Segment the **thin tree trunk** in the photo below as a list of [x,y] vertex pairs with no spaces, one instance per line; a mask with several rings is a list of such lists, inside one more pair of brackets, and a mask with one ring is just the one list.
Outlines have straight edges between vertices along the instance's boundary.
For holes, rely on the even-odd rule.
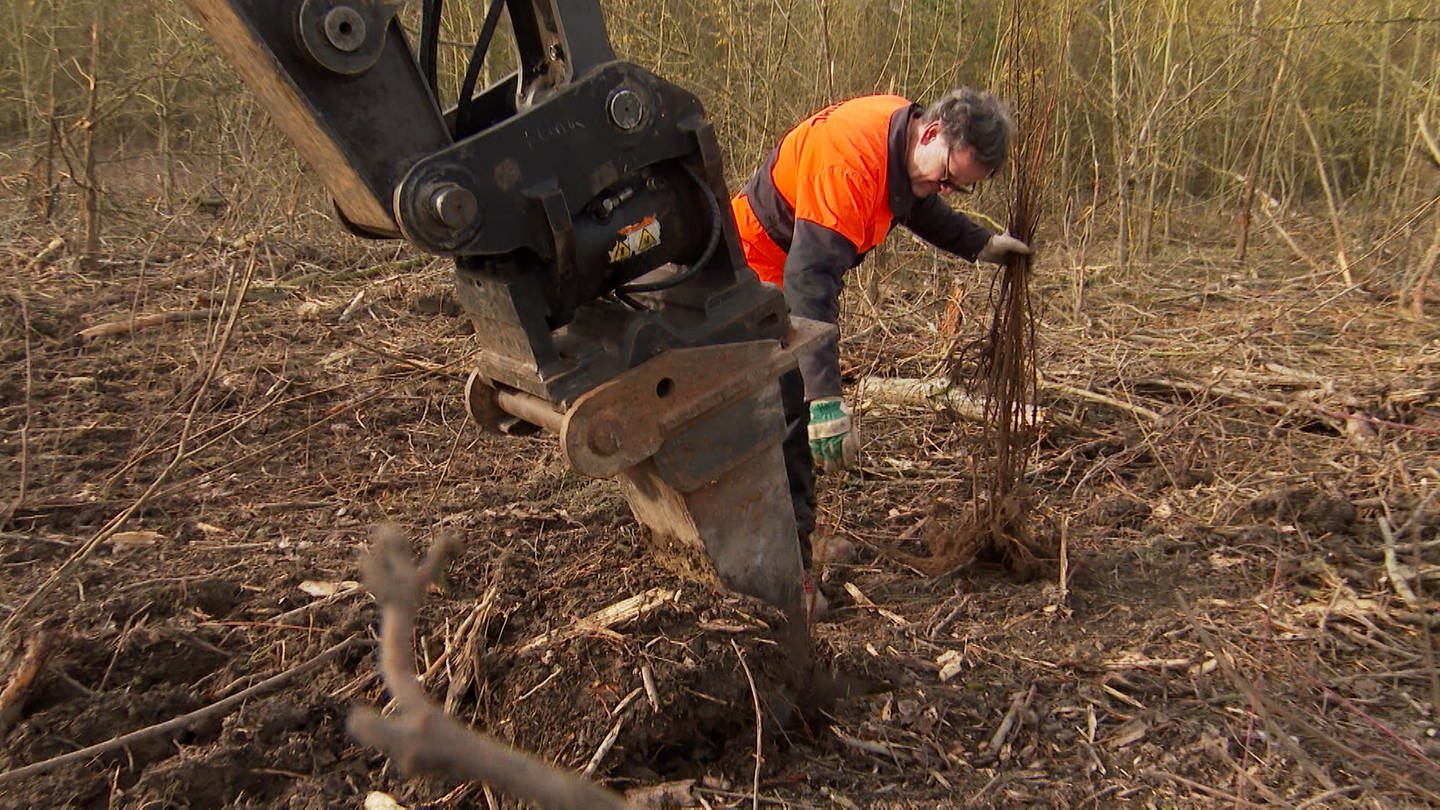
[[1289,27],[1272,82],[1260,130],[1245,175],[1240,215],[1241,229],[1237,241],[1237,261],[1245,262],[1257,187],[1257,177],[1278,103],[1278,96],[1286,71],[1291,47],[1302,0],[1296,0]]
[[1409,296],[1408,309],[1409,314],[1418,320],[1424,317],[1428,289],[1430,277],[1440,263],[1440,214],[1437,213],[1434,232],[1429,246],[1413,273],[1413,284],[1404,284],[1410,289],[1401,291],[1402,306],[1405,296]]
[[[162,161],[161,186],[161,199],[164,210],[168,212],[174,210],[175,178],[175,158],[173,138],[170,124],[171,114],[169,77],[162,71],[157,78],[158,130],[159,149]],[[157,34],[163,33],[161,26],[157,24]]]
[[99,256],[101,227],[100,216],[100,191],[96,168],[96,136],[98,108],[100,59],[100,22],[103,6],[97,6],[95,20],[90,28],[91,42],[89,73],[87,79],[88,101],[86,119],[84,123],[84,155],[83,160],[84,182],[84,243],[82,262],[87,269],[93,269]]
[[40,201],[40,213],[42,221],[49,222],[53,217],[57,192],[56,171],[56,160],[60,138],[60,128],[57,116],[57,104],[55,82],[55,70],[49,71],[48,86],[48,96],[46,118],[47,128],[43,167],[44,178]]
[[1344,283],[1348,286],[1353,286],[1354,280],[1347,253],[1336,191],[1330,181],[1323,151],[1318,138],[1310,122],[1308,113],[1297,105],[1298,116],[1305,132],[1312,146],[1316,160],[1316,169],[1322,185],[1336,243],[1336,260],[1341,272]]
[[[1161,128],[1157,124],[1159,102],[1157,98],[1156,110],[1151,116],[1146,128],[1149,133],[1150,154],[1146,173],[1147,179],[1144,202],[1145,215],[1142,226],[1140,244],[1140,255],[1144,261],[1150,261],[1154,254],[1154,234],[1156,219],[1165,215],[1157,205],[1158,191],[1165,162],[1162,157],[1158,132]],[[1159,95],[1162,99],[1168,92],[1179,67],[1171,68],[1174,61],[1174,45],[1176,22],[1180,12],[1178,0],[1171,0],[1167,10],[1167,22],[1164,36],[1161,74],[1166,78]],[[1182,152],[1175,152],[1176,158],[1171,165],[1180,165]]]
[[1117,0],[1108,0],[1106,5],[1109,46],[1111,130],[1115,169],[1118,225],[1117,230],[1118,265],[1122,270],[1128,267],[1130,246],[1129,234],[1130,226],[1129,198],[1130,194],[1130,178],[1126,164],[1127,154],[1123,147],[1123,136],[1121,92],[1119,73],[1119,53],[1120,49]]
[[1382,23],[1377,68],[1377,86],[1373,120],[1364,190],[1365,199],[1372,199],[1380,167],[1380,152],[1383,144],[1388,143],[1391,127],[1387,126],[1388,78],[1390,67],[1393,30],[1391,21],[1396,17],[1394,0],[1388,0],[1386,7],[1386,22]]

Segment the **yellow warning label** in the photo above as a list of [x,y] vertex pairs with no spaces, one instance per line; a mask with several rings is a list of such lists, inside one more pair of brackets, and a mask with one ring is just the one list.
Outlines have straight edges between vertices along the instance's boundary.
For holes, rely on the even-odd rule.
[[614,263],[627,260],[661,245],[660,223],[653,215],[620,229],[617,233],[618,240],[609,251],[609,262]]

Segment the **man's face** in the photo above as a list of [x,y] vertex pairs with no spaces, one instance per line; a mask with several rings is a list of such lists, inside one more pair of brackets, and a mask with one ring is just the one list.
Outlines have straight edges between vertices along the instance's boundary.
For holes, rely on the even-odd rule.
[[923,198],[936,194],[963,193],[973,193],[976,184],[990,176],[994,171],[980,162],[975,147],[968,145],[953,145],[939,131],[939,123],[933,123],[923,131],[916,147],[911,169],[912,190],[916,197]]

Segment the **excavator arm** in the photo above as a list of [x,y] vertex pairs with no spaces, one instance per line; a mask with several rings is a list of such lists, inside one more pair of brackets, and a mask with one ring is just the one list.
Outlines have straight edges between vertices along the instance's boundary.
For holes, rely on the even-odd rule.
[[[570,465],[584,474],[618,479],[659,561],[688,575],[760,597],[798,616],[802,571],[781,447],[787,432],[778,379],[796,368],[795,359],[834,327],[788,317],[780,290],[760,283],[744,262],[729,209],[717,140],[698,100],[685,90],[614,56],[597,0],[491,0],[457,105],[441,110],[434,71],[440,0],[426,0],[418,53],[397,19],[401,4],[376,0],[187,0],[221,51],[325,184],[345,225],[359,236],[405,239],[422,251],[454,258],[457,296],[475,327],[477,353],[465,400],[471,416],[488,428],[520,420],[556,432]],[[518,69],[487,88],[475,85],[502,13],[508,15]]]

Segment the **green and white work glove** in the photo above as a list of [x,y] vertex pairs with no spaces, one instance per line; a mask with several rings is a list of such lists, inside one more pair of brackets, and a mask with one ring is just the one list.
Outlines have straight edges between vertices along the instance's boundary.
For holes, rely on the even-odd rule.
[[978,261],[996,264],[1005,264],[1008,254],[1031,254],[1031,248],[1023,242],[1007,233],[993,235],[977,256]]
[[858,458],[858,436],[853,427],[851,411],[847,404],[839,397],[827,397],[810,401],[809,443],[812,458],[816,465],[826,471],[844,470],[855,466]]

